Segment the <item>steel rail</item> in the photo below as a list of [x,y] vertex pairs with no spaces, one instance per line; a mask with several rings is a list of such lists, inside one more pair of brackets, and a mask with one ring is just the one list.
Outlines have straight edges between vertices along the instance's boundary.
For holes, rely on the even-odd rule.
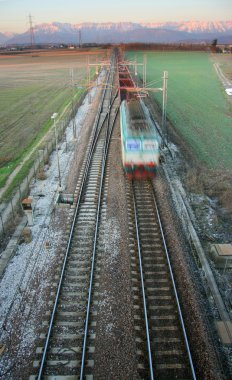
[[136,204],[135,196],[134,181],[132,181],[132,196],[134,209],[135,221],[137,244],[139,260],[140,272],[141,282],[141,286],[143,298],[143,303],[145,322],[146,328],[147,346],[148,350],[149,362],[150,376],[151,380],[154,380],[153,365],[152,360],[151,345],[149,329],[149,325],[147,309],[146,300],[145,287],[144,283],[143,270],[142,262],[141,247],[139,232],[138,219]]
[[157,204],[155,197],[154,188],[152,184],[153,192],[153,196],[154,204],[157,216],[163,242],[166,256],[170,273],[174,292],[177,305],[181,324],[183,334],[188,355],[190,365],[193,378],[195,380],[197,379],[193,363],[192,357],[188,340],[183,317],[181,309],[177,290],[173,273],[170,260],[169,254],[166,243],[163,230],[160,216]]
[[[115,99],[116,99],[117,93],[116,94],[113,101],[110,106],[107,114],[108,116],[105,140],[104,145],[104,153],[102,162],[101,175],[99,192],[98,199],[97,211],[95,231],[94,237],[93,248],[92,261],[90,279],[89,283],[88,300],[86,315],[83,346],[82,353],[81,365],[80,380],[83,380],[85,363],[86,348],[87,342],[87,337],[89,324],[90,312],[91,302],[92,298],[93,280],[95,264],[96,253],[97,247],[97,241],[99,228],[101,201],[104,183],[105,172],[107,157],[109,146],[110,140],[114,125],[116,118],[117,112],[114,119],[111,130],[109,131],[110,116],[110,112],[112,108],[112,105]],[[112,91],[111,89],[110,98],[110,102],[112,97]],[[114,70],[112,74],[114,76]]]
[[[96,125],[91,145],[89,153],[87,159],[85,170],[76,206],[72,224],[69,235],[69,238],[66,250],[62,267],[59,281],[58,285],[54,304],[52,314],[50,320],[49,326],[42,357],[38,376],[38,380],[41,380],[42,378],[46,357],[52,329],[56,312],[62,284],[66,265],[68,256],[70,249],[72,238],[77,216],[84,187],[88,173],[91,160],[96,143],[100,132],[99,125],[100,116],[102,111],[103,103],[105,99],[106,89],[104,89],[101,104],[99,108],[98,113],[96,119]],[[107,80],[108,80],[110,75],[110,71],[109,70]],[[102,127],[104,120],[101,126]]]

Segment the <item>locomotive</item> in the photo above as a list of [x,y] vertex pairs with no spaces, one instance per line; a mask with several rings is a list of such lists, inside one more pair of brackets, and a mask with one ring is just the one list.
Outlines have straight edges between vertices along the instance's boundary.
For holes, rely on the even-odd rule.
[[146,115],[140,100],[141,99],[132,98],[129,100],[123,100],[120,107],[120,121],[121,135],[122,157],[123,167],[126,174],[129,179],[144,179],[156,177],[156,172],[159,161],[159,139],[155,128],[151,120]]
[[135,83],[131,77],[128,69],[125,65],[119,71],[120,94],[121,98],[120,115],[121,140],[122,154],[122,160],[124,171],[129,179],[141,179],[154,178],[156,175],[157,167],[160,159],[159,148],[160,143],[159,136],[155,127],[146,110],[146,108],[136,89]]

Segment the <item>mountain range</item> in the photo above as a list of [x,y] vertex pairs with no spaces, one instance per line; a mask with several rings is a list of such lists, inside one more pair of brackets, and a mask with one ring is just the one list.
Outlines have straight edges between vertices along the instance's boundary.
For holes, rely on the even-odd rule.
[[[33,29],[36,44],[43,43],[55,44],[56,43],[73,43],[78,44],[81,30],[81,43],[118,43],[122,42],[129,43],[137,42],[158,43],[199,42],[208,42],[216,38],[219,43],[232,43],[232,20],[227,21],[207,22],[196,21],[149,23],[134,23],[130,22],[110,23],[90,23],[72,24],[56,22],[36,25]],[[30,44],[30,29],[24,33],[20,34],[0,33],[0,44]]]

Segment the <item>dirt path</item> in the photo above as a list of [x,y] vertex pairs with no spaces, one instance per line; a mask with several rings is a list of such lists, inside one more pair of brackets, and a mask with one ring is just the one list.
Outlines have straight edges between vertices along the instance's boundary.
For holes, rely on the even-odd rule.
[[230,88],[232,87],[232,83],[231,82],[224,74],[221,69],[219,64],[218,63],[214,63],[214,67],[218,76],[222,83],[225,88]]

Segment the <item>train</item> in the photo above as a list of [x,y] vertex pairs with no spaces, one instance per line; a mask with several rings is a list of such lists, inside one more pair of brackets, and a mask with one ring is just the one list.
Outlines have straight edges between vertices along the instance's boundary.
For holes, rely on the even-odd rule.
[[150,117],[146,107],[133,79],[131,76],[127,65],[119,64],[119,80],[121,104],[120,107],[120,123],[121,135],[122,163],[126,176],[130,179],[146,179],[155,177],[160,160],[160,137],[154,124]]
[[159,136],[151,120],[146,114],[140,99],[132,98],[130,100],[126,99],[121,102],[120,111],[121,146],[122,150],[122,159],[123,167],[127,177],[130,179],[142,179],[153,178],[156,176],[157,168],[160,159],[159,144],[160,146]]

